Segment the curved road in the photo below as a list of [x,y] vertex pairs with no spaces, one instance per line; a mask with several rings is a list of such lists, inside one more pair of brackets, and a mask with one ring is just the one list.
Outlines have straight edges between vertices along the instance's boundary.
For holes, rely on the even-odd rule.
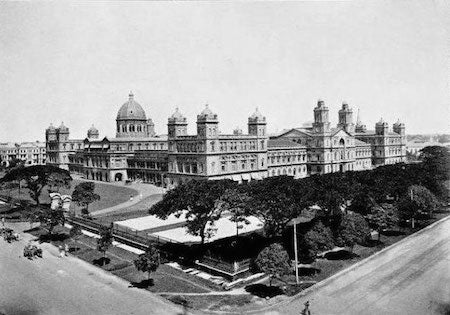
[[[28,260],[22,256],[24,246],[32,236],[27,234],[22,234],[23,239],[18,242],[9,243],[0,238],[0,314],[12,315],[17,314],[47,314],[51,315],[88,314],[159,314],[183,314],[182,310],[164,299],[143,290],[135,288],[129,288],[129,283],[87,263],[71,256],[58,259],[58,250],[50,244],[40,244],[44,251],[42,259]],[[15,231],[23,231],[19,227]]]
[[297,297],[284,305],[275,308],[281,314],[300,314],[304,301],[309,300],[311,304],[310,308],[313,315],[338,314],[396,314],[401,315],[450,314],[450,216],[434,225],[411,236],[374,256],[370,257],[354,268],[343,272],[313,288],[309,293],[302,297]]

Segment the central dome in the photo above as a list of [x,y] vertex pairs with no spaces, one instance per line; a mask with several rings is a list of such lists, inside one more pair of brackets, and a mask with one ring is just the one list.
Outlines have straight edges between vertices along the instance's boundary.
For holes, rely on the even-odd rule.
[[132,92],[130,92],[128,101],[122,105],[118,112],[116,120],[146,120],[146,116],[145,112],[141,106],[141,105],[137,103],[134,99],[134,96]]

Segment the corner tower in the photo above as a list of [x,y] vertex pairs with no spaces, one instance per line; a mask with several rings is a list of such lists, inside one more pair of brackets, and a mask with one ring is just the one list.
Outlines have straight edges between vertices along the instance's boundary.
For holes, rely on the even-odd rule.
[[314,132],[319,133],[327,133],[330,131],[329,112],[328,107],[326,107],[324,101],[320,100],[319,100],[316,107],[314,109],[314,121],[313,126]]
[[259,111],[257,107],[255,111],[248,119],[248,134],[250,135],[254,135],[260,137],[265,137],[266,135],[266,117],[264,117]]
[[180,136],[187,135],[187,119],[180,113],[178,108],[176,108],[176,110],[168,119],[168,137],[171,138],[175,138]]
[[209,108],[208,104],[206,104],[205,108],[197,117],[197,136],[200,138],[214,138],[218,136],[218,119],[217,114],[213,113]]
[[342,107],[339,111],[338,113],[339,117],[339,122],[337,126],[337,127],[342,129],[346,131],[352,135],[355,131],[355,126],[353,122],[353,112],[346,102],[343,102]]

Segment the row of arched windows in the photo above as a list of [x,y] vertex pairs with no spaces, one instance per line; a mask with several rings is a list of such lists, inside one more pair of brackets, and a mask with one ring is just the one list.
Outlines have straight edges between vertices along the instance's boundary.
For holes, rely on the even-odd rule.
[[131,124],[127,125],[117,126],[117,132],[145,132],[146,130],[146,126],[144,125],[138,125]]

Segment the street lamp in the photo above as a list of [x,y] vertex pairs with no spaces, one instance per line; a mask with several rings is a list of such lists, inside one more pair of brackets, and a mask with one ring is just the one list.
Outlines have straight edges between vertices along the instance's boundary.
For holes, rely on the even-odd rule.
[[299,222],[300,224],[301,219],[299,218],[295,218],[290,221],[288,225],[293,225],[294,250],[295,266],[296,284],[299,284],[298,263],[298,259],[297,242],[297,229],[296,227]]

